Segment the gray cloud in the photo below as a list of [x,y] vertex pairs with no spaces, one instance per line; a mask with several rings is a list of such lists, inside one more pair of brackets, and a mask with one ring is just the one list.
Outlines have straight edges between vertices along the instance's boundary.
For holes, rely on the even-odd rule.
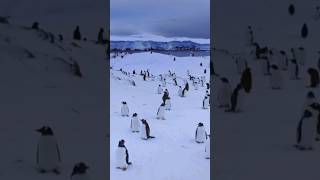
[[142,34],[147,33],[160,35],[168,37],[173,37],[180,36],[198,38],[210,38],[210,0],[174,0],[176,1],[168,0],[134,0],[136,1],[128,0],[111,0],[110,4],[111,14],[111,35],[123,35]]

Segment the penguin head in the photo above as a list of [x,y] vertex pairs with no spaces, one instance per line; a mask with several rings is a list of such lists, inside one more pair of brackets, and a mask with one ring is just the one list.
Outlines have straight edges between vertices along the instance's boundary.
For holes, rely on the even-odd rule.
[[200,122],[199,124],[198,122],[198,127],[202,127],[203,125],[204,124]]
[[133,117],[137,117],[137,113],[135,113],[134,112]]
[[37,132],[41,133],[42,136],[52,136],[53,134],[53,133],[52,129],[48,126],[44,126],[39,129],[36,129]]
[[308,98],[315,98],[315,96],[313,92],[311,91],[309,91],[307,95]]
[[122,103],[123,104],[125,104],[123,105],[127,104],[124,100]]
[[80,162],[76,164],[75,165],[73,169],[73,171],[71,175],[72,176],[78,174],[85,174],[89,168],[89,166],[87,166],[84,162]]
[[125,140],[121,139],[118,144],[118,147],[124,147]]
[[297,48],[302,51],[305,49],[302,47]]

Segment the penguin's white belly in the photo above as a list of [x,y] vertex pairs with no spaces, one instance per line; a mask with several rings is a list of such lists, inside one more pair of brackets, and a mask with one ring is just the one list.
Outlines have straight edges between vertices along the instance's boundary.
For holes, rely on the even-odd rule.
[[133,117],[131,121],[131,131],[139,131],[140,127],[140,123],[137,117]]
[[77,175],[73,175],[71,179],[74,180],[90,180],[90,177],[86,174],[81,175],[75,174]]
[[121,109],[121,115],[124,116],[128,116],[129,114],[129,108],[127,106],[123,106]]
[[210,158],[210,138],[208,138],[206,142],[205,149],[205,156],[206,158]]
[[59,167],[59,156],[57,146],[57,142],[54,136],[41,136],[39,141],[38,148],[38,162],[39,160],[38,164],[39,168],[50,171],[51,170],[53,170]]
[[146,128],[144,124],[142,126],[141,124],[140,133],[140,137],[143,139],[147,139],[147,137]]
[[127,167],[126,158],[126,151],[124,147],[118,147],[118,149],[116,151],[116,167],[122,168],[126,168]]
[[206,138],[206,133],[204,127],[198,127],[197,132],[196,138],[196,142],[204,142]]
[[317,118],[313,117],[309,117],[311,118],[307,118],[303,119],[302,128],[302,132],[301,145],[305,147],[312,147],[314,143],[316,136],[316,132]]

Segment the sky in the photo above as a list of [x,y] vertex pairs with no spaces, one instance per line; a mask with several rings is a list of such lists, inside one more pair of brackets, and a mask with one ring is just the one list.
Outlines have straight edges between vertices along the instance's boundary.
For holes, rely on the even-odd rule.
[[121,36],[149,34],[167,37],[182,37],[210,39],[210,0],[110,0],[110,20],[111,36],[114,35]]

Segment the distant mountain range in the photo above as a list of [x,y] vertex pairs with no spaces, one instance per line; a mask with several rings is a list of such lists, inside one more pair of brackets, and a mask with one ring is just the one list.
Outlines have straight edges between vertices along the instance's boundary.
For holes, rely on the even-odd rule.
[[167,42],[147,41],[112,41],[111,40],[110,45],[112,51],[119,50],[151,50],[149,49],[158,50],[204,50],[202,51],[210,50],[210,44],[201,44],[190,41],[173,41]]

